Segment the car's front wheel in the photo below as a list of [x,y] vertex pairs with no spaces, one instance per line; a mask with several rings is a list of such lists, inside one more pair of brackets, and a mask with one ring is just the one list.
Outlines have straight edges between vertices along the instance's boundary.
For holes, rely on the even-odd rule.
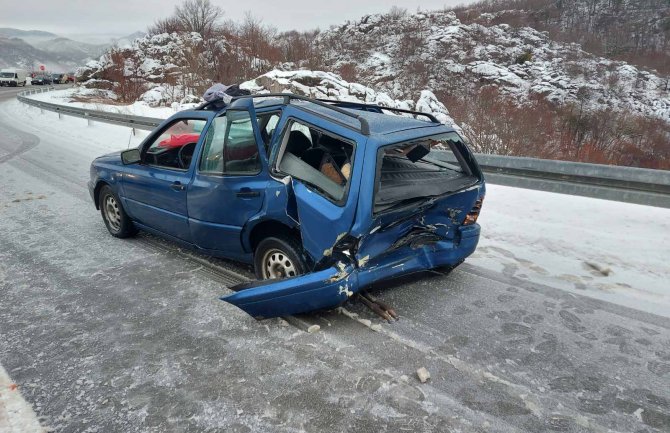
[[254,253],[254,265],[256,277],[261,280],[272,279],[278,279],[294,277],[305,273],[307,269],[306,261],[300,245],[294,238],[286,236],[264,238],[258,245]]
[[106,185],[100,189],[99,200],[99,206],[103,220],[107,228],[111,235],[120,238],[126,238],[136,234],[137,230],[125,211],[118,197],[109,186]]

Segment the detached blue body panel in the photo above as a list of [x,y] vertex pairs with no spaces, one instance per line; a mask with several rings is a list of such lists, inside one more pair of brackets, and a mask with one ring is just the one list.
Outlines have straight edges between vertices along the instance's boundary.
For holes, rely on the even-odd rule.
[[[480,226],[466,221],[466,216],[484,197],[485,185],[482,173],[468,148],[461,141],[458,153],[460,165],[469,167],[467,177],[474,180],[444,193],[426,196],[417,204],[374,212],[375,196],[379,187],[380,164],[386,147],[445,134],[457,135],[451,127],[410,118],[350,109],[354,117],[313,104],[293,104],[277,100],[254,105],[250,100],[237,100],[228,108],[217,111],[196,110],[180,112],[164,122],[140,145],[140,156],[172,125],[185,120],[196,120],[205,125],[193,150],[192,162],[177,169],[139,163],[124,165],[119,153],[103,156],[92,162],[89,189],[97,207],[99,189],[107,184],[119,198],[128,215],[137,226],[208,254],[251,263],[254,257],[255,233],[268,231],[268,227],[280,227],[298,234],[310,268],[308,273],[292,278],[254,282],[235,287],[236,293],[220,298],[259,319],[295,314],[338,306],[364,288],[378,281],[439,267],[457,265],[474,252],[479,239]],[[328,197],[311,183],[281,173],[278,163],[288,142],[282,138],[294,119],[352,146],[350,169],[344,195],[336,200]],[[201,171],[198,163],[206,153],[206,141],[217,133],[215,120],[233,110],[247,115],[250,148],[258,147],[257,172],[235,173]],[[260,129],[258,118],[264,114],[279,113],[273,131]]]
[[475,251],[479,238],[480,226],[476,224],[461,229],[458,243],[445,241],[423,246],[413,247],[409,245],[388,253],[368,262],[361,268],[339,262],[337,266],[297,277],[276,281],[271,280],[258,283],[238,286],[239,292],[221,299],[238,307],[257,319],[261,319],[296,314],[321,309],[332,308],[344,302],[359,291],[372,283],[438,267],[459,263]]

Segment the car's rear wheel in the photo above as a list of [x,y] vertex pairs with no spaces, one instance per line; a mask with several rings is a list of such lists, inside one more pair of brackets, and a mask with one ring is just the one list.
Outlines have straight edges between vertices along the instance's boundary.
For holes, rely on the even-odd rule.
[[99,206],[103,220],[107,228],[111,235],[120,238],[126,238],[136,234],[137,230],[125,211],[118,197],[109,186],[106,185],[100,189],[99,200]]
[[279,236],[264,238],[256,248],[254,254],[254,265],[256,277],[262,280],[288,278],[300,275],[306,272],[307,266],[302,249],[297,241],[293,238],[286,236]]

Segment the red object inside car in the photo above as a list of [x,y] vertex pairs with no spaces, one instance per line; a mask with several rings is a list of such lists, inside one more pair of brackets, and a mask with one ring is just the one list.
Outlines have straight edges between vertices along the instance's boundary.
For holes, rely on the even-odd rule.
[[200,135],[198,134],[188,133],[190,134],[183,134],[171,135],[170,138],[164,140],[159,143],[159,147],[172,148],[181,147],[189,143],[196,143],[199,139]]

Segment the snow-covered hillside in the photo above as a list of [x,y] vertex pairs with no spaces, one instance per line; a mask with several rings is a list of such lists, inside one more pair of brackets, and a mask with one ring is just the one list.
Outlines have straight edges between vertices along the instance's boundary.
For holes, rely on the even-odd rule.
[[[596,56],[585,51],[578,44],[553,41],[548,33],[529,28],[493,23],[494,15],[483,14],[464,23],[451,11],[409,13],[397,10],[386,14],[370,15],[323,32],[280,34],[235,30],[235,26],[221,26],[214,37],[182,28],[171,33],[154,33],[135,41],[131,47],[113,50],[78,72],[86,88],[101,89],[118,102],[129,103],[142,100],[153,106],[192,103],[214,82],[237,83],[278,70],[286,73],[273,72],[264,79],[292,81],[288,90],[317,95],[328,94],[321,87],[344,98],[356,97],[366,101],[375,100],[357,90],[360,85],[387,97],[387,103],[407,106],[405,101],[422,99],[422,92],[430,91],[428,98],[442,103],[430,109],[441,113],[445,104],[451,111],[451,118],[445,121],[458,123],[477,152],[665,169],[670,168],[670,77],[641,69],[627,63]],[[318,76],[302,77],[296,70],[325,71]]]
[[316,43],[322,47],[328,67],[337,70],[347,65],[355,65],[356,73],[363,83],[389,92],[398,99],[418,86],[430,88],[437,92],[456,93],[484,85],[493,85],[520,103],[539,97],[557,104],[573,103],[588,109],[604,109],[633,112],[645,116],[652,116],[670,122],[670,77],[662,77],[627,64],[591,55],[581,50],[579,45],[553,42],[546,33],[529,28],[513,28],[506,24],[486,26],[478,24],[465,25],[459,21],[453,12],[436,11],[431,13],[370,15],[322,33]]
[[[419,111],[434,114],[437,119],[446,124],[453,125],[458,129],[445,106],[428,90],[421,91],[412,99],[397,100],[392,98],[385,92],[378,92],[373,89],[360,84],[347,82],[336,74],[320,71],[286,71],[274,70],[239,85],[255,93],[283,93],[288,92],[312,97],[373,104],[385,107]],[[169,98],[175,92],[169,85],[155,83],[137,101],[129,104],[119,104],[113,90],[102,90],[93,88],[81,87],[43,93],[30,96],[33,98],[50,102],[107,111],[160,118],[167,118],[176,111],[190,108],[203,101],[199,96],[192,95],[175,102]],[[97,81],[91,79],[91,84],[98,85]],[[104,104],[105,100],[112,103]]]
[[336,74],[322,71],[286,71],[274,70],[253,80],[244,83],[240,86],[255,93],[276,92],[282,93],[287,92],[316,98],[368,103],[386,107],[432,113],[443,123],[451,125],[455,124],[444,104],[440,102],[430,90],[423,90],[417,95],[418,99],[406,99],[400,100],[392,98],[386,92],[378,92],[371,88],[357,83],[349,83]]

